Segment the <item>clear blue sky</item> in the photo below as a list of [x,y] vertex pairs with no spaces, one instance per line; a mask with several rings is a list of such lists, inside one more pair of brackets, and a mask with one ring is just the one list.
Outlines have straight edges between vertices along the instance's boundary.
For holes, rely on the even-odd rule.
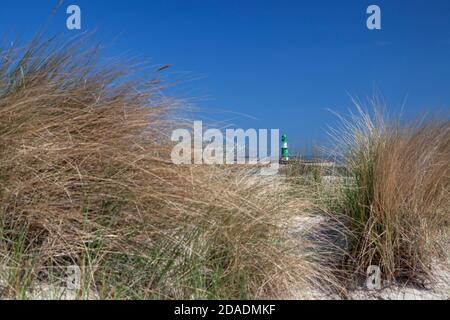
[[[382,94],[392,112],[397,112],[406,100],[405,114],[412,115],[425,108],[450,110],[450,0],[388,0],[345,0],[341,1],[303,0],[177,0],[73,0],[64,2],[59,12],[48,24],[49,33],[65,32],[65,10],[69,4],[78,4],[82,10],[82,31],[96,30],[96,39],[111,47],[107,54],[116,55],[126,53],[149,60],[155,64],[172,64],[174,74],[189,80],[182,83],[179,89],[182,97],[193,98],[197,106],[211,111],[226,110],[228,114],[211,114],[215,119],[231,119],[235,126],[246,128],[278,128],[289,134],[291,142],[296,147],[325,142],[327,125],[335,123],[335,117],[327,109],[345,113],[351,105],[349,94],[365,98],[377,92]],[[23,1],[1,0],[0,5],[0,33],[12,37],[20,36],[26,39],[47,22],[57,0]],[[380,5],[382,12],[382,31],[369,31],[366,27],[366,8],[371,4]],[[238,116],[231,113],[242,113],[253,117]]]

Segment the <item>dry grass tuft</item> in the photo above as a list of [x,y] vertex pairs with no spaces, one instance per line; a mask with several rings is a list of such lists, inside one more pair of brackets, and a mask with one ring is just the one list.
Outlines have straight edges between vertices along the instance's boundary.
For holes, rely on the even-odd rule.
[[347,184],[342,193],[342,211],[350,220],[350,227],[353,237],[350,249],[350,262],[351,270],[363,275],[368,266],[377,265],[381,267],[385,278],[390,281],[399,280],[418,283],[426,279],[431,272],[433,260],[448,253],[448,238],[450,211],[449,193],[450,181],[450,123],[448,114],[443,114],[439,117],[424,117],[417,121],[406,123],[388,120],[377,110],[371,115],[358,106],[358,113],[350,120],[345,120],[343,129],[335,132],[344,159],[352,176],[351,183]]
[[307,281],[307,272],[300,258],[289,253],[284,247],[285,235],[279,226],[281,196],[263,181],[248,184],[249,171],[210,167],[184,167],[171,165],[168,137],[171,129],[179,124],[173,120],[177,104],[160,93],[161,87],[156,74],[154,79],[140,78],[133,74],[134,67],[102,63],[96,50],[84,49],[78,41],[61,46],[54,40],[44,41],[36,40],[27,48],[9,48],[0,52],[0,260],[8,269],[6,285],[0,285],[2,295],[26,298],[42,270],[76,264],[83,269],[83,287],[77,296],[88,297],[93,292],[101,298],[277,298],[294,281]]

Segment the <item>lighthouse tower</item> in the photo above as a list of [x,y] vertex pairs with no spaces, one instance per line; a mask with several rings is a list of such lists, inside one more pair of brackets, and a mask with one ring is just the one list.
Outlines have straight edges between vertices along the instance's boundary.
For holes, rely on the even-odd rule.
[[281,155],[282,161],[289,161],[289,154],[288,143],[288,139],[286,134],[283,134],[282,136],[281,143],[282,141]]

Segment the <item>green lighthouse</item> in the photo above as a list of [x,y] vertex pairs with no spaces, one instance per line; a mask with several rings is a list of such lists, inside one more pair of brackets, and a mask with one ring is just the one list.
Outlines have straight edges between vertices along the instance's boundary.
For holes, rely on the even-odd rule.
[[282,161],[289,161],[289,154],[288,143],[288,139],[286,134],[283,134],[282,137],[281,142],[282,140],[282,146],[281,151],[282,157]]

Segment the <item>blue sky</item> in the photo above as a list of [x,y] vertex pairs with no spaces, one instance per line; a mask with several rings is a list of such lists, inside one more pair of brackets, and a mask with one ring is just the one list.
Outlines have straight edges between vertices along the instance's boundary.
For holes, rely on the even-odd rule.
[[[278,128],[289,135],[292,146],[297,149],[316,143],[326,143],[327,125],[332,125],[337,121],[329,109],[344,113],[351,107],[350,94],[364,99],[378,93],[382,95],[391,113],[399,112],[404,104],[404,112],[408,117],[426,109],[450,109],[450,0],[374,0],[370,1],[360,0],[331,1],[321,0],[240,0],[113,0],[79,0],[65,1],[57,15],[48,19],[57,0],[41,0],[15,1],[3,0],[0,4],[0,34],[13,38],[29,39],[45,23],[49,33],[74,34],[78,31],[67,31],[65,25],[67,5],[78,4],[82,11],[82,31],[96,30],[95,39],[109,46],[108,55],[127,55],[140,57],[155,64],[171,64],[173,77],[184,80],[179,85],[177,94],[192,101],[196,106],[208,111],[208,116],[217,120],[226,119],[236,127],[249,128]],[[381,7],[382,14],[382,31],[371,31],[366,28],[366,8],[373,3]]]

